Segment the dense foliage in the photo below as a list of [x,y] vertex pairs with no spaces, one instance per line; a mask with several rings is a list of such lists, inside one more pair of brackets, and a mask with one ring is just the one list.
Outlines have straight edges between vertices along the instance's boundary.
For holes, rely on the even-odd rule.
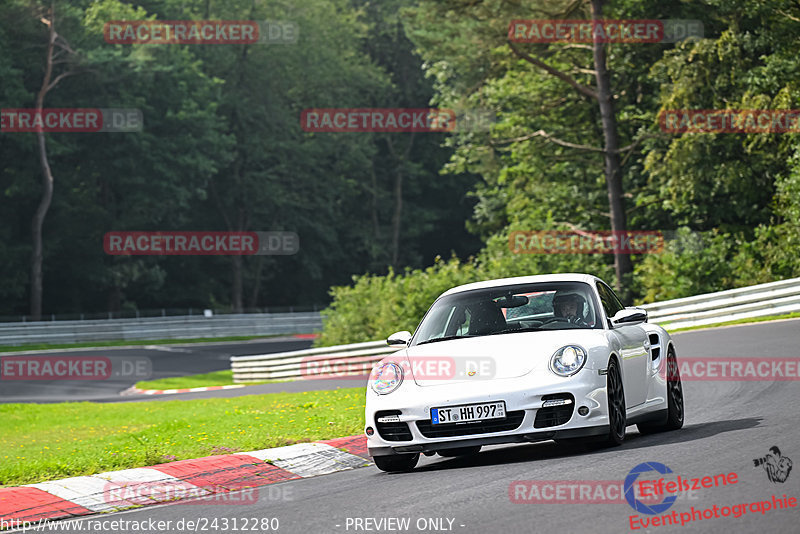
[[[797,109],[800,105],[800,64],[796,52],[800,43],[800,8],[791,1],[709,0],[697,2],[607,1],[604,12],[609,19],[699,19],[704,24],[704,38],[669,44],[607,44],[607,66],[611,73],[621,145],[631,147],[623,156],[623,179],[630,230],[661,230],[668,240],[663,253],[634,256],[634,278],[622,282],[627,302],[643,303],[800,276],[800,164],[798,133],[747,134],[743,133],[668,134],[659,129],[658,114],[664,109]],[[430,0],[405,11],[407,31],[426,60],[426,70],[436,82],[436,101],[444,106],[463,101],[494,109],[499,120],[486,135],[453,136],[447,141],[456,151],[444,171],[478,173],[482,178],[475,191],[478,201],[470,226],[487,244],[463,276],[453,274],[453,267],[407,272],[404,278],[357,278],[354,286],[336,288],[322,343],[335,343],[380,338],[402,328],[413,330],[426,307],[406,302],[397,289],[406,285],[431,287],[425,295],[431,302],[437,295],[436,288],[470,279],[570,271],[591,272],[615,283],[609,255],[569,254],[537,255],[511,253],[507,238],[513,230],[571,229],[604,230],[609,229],[601,153],[585,148],[602,146],[597,106],[566,83],[514,55],[504,33],[510,19],[588,18],[589,2],[522,3],[504,0],[468,2]],[[593,84],[590,47],[526,43],[525,50],[584,84]],[[396,318],[371,312],[386,299],[395,303]],[[580,147],[574,148],[554,142],[536,131]],[[436,284],[424,284],[425,279],[437,278]],[[359,320],[357,310],[370,318]]]
[[[287,2],[153,0],[133,3],[116,0],[55,2],[55,27],[59,37],[53,76],[71,71],[47,93],[44,108],[139,108],[146,122],[142,133],[46,133],[47,150],[54,181],[53,200],[43,224],[43,312],[50,314],[178,308],[241,309],[288,306],[308,308],[327,304],[330,285],[346,283],[354,272],[387,272],[388,267],[423,267],[441,252],[464,255],[478,250],[479,241],[464,228],[474,202],[466,197],[478,177],[465,175],[438,176],[451,151],[441,145],[445,134],[419,134],[411,144],[407,135],[376,133],[309,133],[301,130],[301,110],[317,107],[425,107],[433,93],[408,40],[391,18],[403,2],[368,3],[352,0],[305,0],[299,5]],[[0,316],[29,314],[32,217],[43,192],[36,134],[7,132],[0,135]],[[300,236],[300,252],[293,256],[108,256],[103,251],[103,235],[112,230],[294,231]],[[11,0],[0,3],[0,106],[4,108],[33,108],[44,74],[50,0]],[[105,21],[142,19],[290,21],[299,28],[296,44],[108,44],[102,35]],[[400,175],[401,196],[394,190]],[[403,204],[395,221],[398,198]]]

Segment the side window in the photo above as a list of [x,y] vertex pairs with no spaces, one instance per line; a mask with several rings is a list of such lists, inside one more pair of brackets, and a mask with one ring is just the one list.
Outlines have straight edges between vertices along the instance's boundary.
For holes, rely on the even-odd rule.
[[618,311],[624,309],[625,307],[621,302],[620,300],[614,292],[614,291],[606,286],[616,306],[616,310]]
[[459,304],[451,309],[447,323],[447,327],[444,333],[445,336],[462,335],[466,335],[469,328],[471,313],[463,304]]
[[457,331],[456,335],[466,335],[469,331],[470,321],[472,313],[468,310],[465,310],[464,322],[460,326]]
[[607,317],[609,318],[613,317],[616,313],[624,308],[620,301],[609,287],[602,283],[598,283],[597,287],[601,302]]

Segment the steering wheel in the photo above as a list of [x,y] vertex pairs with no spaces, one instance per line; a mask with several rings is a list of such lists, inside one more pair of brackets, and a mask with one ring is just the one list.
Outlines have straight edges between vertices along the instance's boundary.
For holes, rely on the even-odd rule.
[[582,318],[576,318],[575,322],[568,318],[560,317],[554,317],[544,321],[541,326],[554,322],[565,322],[576,325],[581,326],[589,326]]
[[554,322],[568,322],[570,321],[566,318],[560,317],[554,317],[543,321],[541,326]]

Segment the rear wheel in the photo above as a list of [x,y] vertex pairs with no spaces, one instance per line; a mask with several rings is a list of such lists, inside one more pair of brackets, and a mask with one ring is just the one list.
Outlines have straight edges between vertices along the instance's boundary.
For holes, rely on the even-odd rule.
[[413,454],[400,454],[388,456],[379,456],[373,457],[373,461],[380,470],[387,472],[407,472],[412,470],[417,465],[419,458],[419,453]]
[[479,453],[481,449],[480,445],[474,446],[453,448],[445,449],[437,451],[438,454],[443,457],[453,457],[474,455]]
[[648,434],[680,429],[683,425],[684,417],[684,402],[678,365],[676,355],[674,349],[670,348],[667,357],[667,396],[668,414],[666,422],[662,423],[643,423],[637,424],[640,434]]

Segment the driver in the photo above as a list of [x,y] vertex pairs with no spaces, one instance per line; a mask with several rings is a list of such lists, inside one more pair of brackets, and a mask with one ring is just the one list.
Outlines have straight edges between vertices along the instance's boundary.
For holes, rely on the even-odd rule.
[[556,294],[553,301],[554,316],[565,319],[570,323],[580,325],[587,325],[582,316],[583,310],[583,298],[576,294],[572,293],[568,294]]

